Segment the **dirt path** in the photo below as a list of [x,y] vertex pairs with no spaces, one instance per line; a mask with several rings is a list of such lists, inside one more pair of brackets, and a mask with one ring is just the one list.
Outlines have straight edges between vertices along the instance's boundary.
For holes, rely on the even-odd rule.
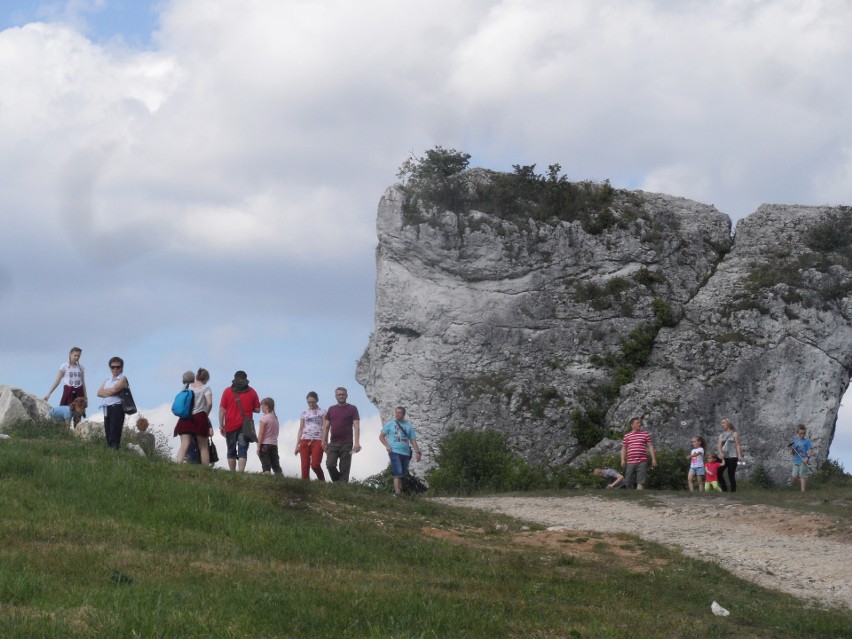
[[852,539],[848,525],[838,519],[816,514],[806,514],[772,506],[742,504],[721,496],[716,499],[653,495],[653,505],[644,505],[637,501],[584,496],[570,497],[500,497],[439,499],[444,503],[487,510],[546,525],[552,529],[635,534],[643,538],[681,549],[692,556],[715,562],[739,576],[766,587],[786,592],[809,602],[852,609],[852,569],[849,562]]

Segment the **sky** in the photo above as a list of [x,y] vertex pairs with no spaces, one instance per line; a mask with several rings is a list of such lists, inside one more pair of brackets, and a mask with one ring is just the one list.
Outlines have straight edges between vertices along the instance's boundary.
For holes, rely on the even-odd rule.
[[[513,164],[559,165],[570,180],[610,180],[615,187],[663,192],[709,203],[738,221],[764,203],[835,205],[852,203],[852,39],[852,4],[843,0],[465,0],[361,0],[0,0],[0,382],[44,396],[71,346],[82,346],[90,398],[108,374],[107,360],[119,354],[143,414],[169,434],[175,421],[168,410],[184,371],[206,367],[216,398],[241,368],[261,396],[273,396],[282,426],[282,449],[288,450],[307,391],[316,390],[324,407],[332,403],[334,387],[344,385],[361,413],[364,451],[353,459],[353,476],[363,478],[382,469],[387,461],[377,438],[381,419],[353,375],[373,328],[376,206],[405,159],[438,145],[472,154],[471,165],[510,171]],[[852,470],[852,394],[847,392],[830,455]]]

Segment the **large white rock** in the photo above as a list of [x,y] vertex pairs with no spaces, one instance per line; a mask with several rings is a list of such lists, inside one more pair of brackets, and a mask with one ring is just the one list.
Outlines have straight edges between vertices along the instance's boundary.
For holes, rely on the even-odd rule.
[[[852,279],[846,261],[807,248],[809,233],[821,225],[839,224],[838,237],[850,237],[848,207],[765,206],[739,223],[734,241],[729,218],[711,206],[667,195],[638,192],[620,194],[610,211],[619,224],[592,231],[579,221],[507,219],[479,211],[406,210],[405,191],[391,186],[379,203],[375,329],[355,375],[386,420],[397,404],[407,405],[429,465],[435,442],[451,428],[493,428],[505,433],[514,449],[534,464],[571,462],[585,450],[577,439],[579,415],[597,410],[605,414],[605,430],[617,442],[631,415],[643,416],[659,445],[685,447],[694,433],[715,441],[721,417],[729,417],[739,426],[749,462],[743,472],[763,465],[777,481],[783,480],[789,471],[785,445],[795,423],[806,423],[822,462],[831,444],[837,412],[852,369],[852,309],[848,295],[832,295],[832,290],[844,291]],[[660,300],[670,307],[675,326],[659,330],[650,357],[613,399],[601,400],[595,389],[612,382],[616,371],[603,360],[620,350],[634,329],[654,323]],[[777,263],[791,283],[750,283],[756,268]]]
[[43,400],[18,388],[0,384],[0,432],[4,431],[6,426],[20,420],[47,418],[50,408],[49,404]]

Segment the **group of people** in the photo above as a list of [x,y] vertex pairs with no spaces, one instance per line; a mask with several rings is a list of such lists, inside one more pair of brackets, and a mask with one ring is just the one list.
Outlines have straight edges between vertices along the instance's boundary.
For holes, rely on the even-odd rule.
[[[699,493],[708,488],[726,492],[728,488],[723,475],[727,469],[731,492],[736,492],[736,465],[742,461],[742,450],[739,436],[732,422],[726,418],[721,421],[722,431],[718,439],[718,457],[712,452],[708,453],[705,461],[705,443],[702,437],[696,436],[692,438],[693,447],[687,459],[690,463],[688,482],[690,492],[694,494],[693,480],[697,478]],[[657,467],[656,453],[649,433],[642,429],[642,420],[638,416],[630,419],[630,431],[623,436],[621,452],[621,465],[624,470],[624,475],[613,469],[594,469],[594,475],[608,479],[607,488],[617,488],[634,487],[639,490],[644,489],[647,478],[648,461],[650,457],[652,469]]]
[[[328,474],[332,482],[348,482],[353,454],[360,452],[360,418],[357,407],[347,402],[348,391],[339,386],[335,391],[336,403],[325,410],[319,407],[319,397],[313,390],[306,395],[307,409],[301,411],[295,451],[301,458],[301,478],[308,480],[311,469],[319,480],[325,481],[321,458],[325,455]],[[272,397],[261,399],[250,385],[246,372],[235,372],[231,385],[223,391],[219,404],[218,418],[219,430],[226,441],[228,468],[245,471],[250,440],[243,428],[244,423],[262,412],[257,433],[257,452],[263,472],[282,474],[278,450],[279,424]],[[721,420],[722,431],[717,440],[717,453],[707,452],[704,438],[694,435],[689,456],[688,487],[694,495],[694,480],[699,491],[725,491],[737,492],[736,469],[743,460],[740,438],[733,423],[726,418]],[[214,432],[210,417],[213,406],[212,391],[208,385],[210,373],[201,367],[197,372],[187,371],[181,380],[185,388],[193,391],[192,415],[179,418],[173,433],[181,439],[176,461],[183,462],[191,446],[197,447],[200,464],[209,465],[209,442]],[[653,469],[657,466],[656,453],[649,433],[642,429],[641,417],[630,419],[630,430],[623,438],[620,457],[624,475],[613,469],[594,469],[594,475],[608,479],[607,488],[633,487],[644,490],[649,458]],[[50,415],[76,426],[87,409],[85,371],[79,361],[83,350],[75,346],[69,351],[69,361],[61,365],[53,385],[45,397],[47,402],[58,385],[64,385],[59,407],[52,409]],[[395,409],[394,419],[384,424],[379,438],[387,451],[394,479],[394,493],[399,494],[412,457],[421,458],[413,426],[405,419],[406,409],[400,406]],[[99,388],[97,394],[103,401],[105,439],[110,448],[119,449],[125,416],[120,393],[130,386],[123,372],[124,362],[119,356],[109,359],[110,375]],[[792,479],[804,492],[808,476],[813,472],[810,462],[814,450],[803,425],[798,425],[796,438],[789,444],[793,462]]]
[[[721,422],[722,431],[717,440],[717,453],[707,451],[704,439],[696,435],[691,439],[692,448],[687,458],[689,465],[687,480],[690,493],[695,494],[694,482],[697,482],[698,492],[728,492],[730,483],[730,492],[737,491],[736,474],[737,466],[743,462],[742,445],[734,424],[725,417]],[[633,487],[643,490],[647,477],[647,469],[649,456],[652,468],[656,468],[656,453],[649,433],[642,429],[642,419],[635,417],[630,420],[630,431],[622,438],[621,463],[624,474],[610,468],[594,468],[593,474],[607,481],[606,488],[622,488]],[[792,458],[792,481],[799,484],[801,491],[805,492],[807,479],[814,471],[810,463],[813,453],[813,447],[806,435],[807,429],[802,423],[796,427],[796,438],[788,444]],[[727,472],[728,482],[724,479]]]
[[[360,452],[360,417],[357,407],[347,402],[348,391],[339,386],[335,391],[336,403],[327,409],[320,408],[318,394],[312,390],[306,395],[307,407],[300,415],[295,452],[301,459],[301,478],[307,480],[311,469],[319,480],[326,481],[321,461],[325,454],[328,475],[332,482],[348,482],[353,454]],[[246,373],[240,370],[235,373],[230,386],[224,390],[219,401],[218,420],[219,431],[226,441],[227,463],[230,470],[244,471],[252,438],[243,428],[247,420],[253,424],[255,414],[261,413],[256,434],[257,452],[264,473],[282,474],[278,449],[280,425],[275,410],[275,401],[270,397],[260,398],[250,384]],[[173,435],[181,438],[176,460],[183,463],[191,449],[196,449],[199,463],[207,467],[210,462],[210,442],[213,435],[213,426],[210,417],[214,406],[209,370],[200,367],[197,372],[187,371],[182,376],[183,389],[192,391],[191,415],[179,417]],[[413,425],[405,419],[406,409],[400,406],[395,409],[394,419],[384,425],[379,438],[387,451],[394,479],[394,493],[398,495],[412,457],[419,461],[421,457]],[[83,350],[74,346],[69,353],[69,361],[62,364],[53,386],[45,397],[46,402],[61,382],[63,389],[60,406],[51,410],[51,416],[67,422],[73,427],[85,416],[86,402],[85,372],[79,361]],[[129,383],[124,373],[124,362],[119,356],[109,359],[110,375],[100,387],[97,394],[103,401],[105,438],[108,445],[117,450],[120,446],[125,417],[121,396],[122,389],[129,389]],[[154,437],[147,432],[148,420],[140,417],[136,428],[150,445]]]

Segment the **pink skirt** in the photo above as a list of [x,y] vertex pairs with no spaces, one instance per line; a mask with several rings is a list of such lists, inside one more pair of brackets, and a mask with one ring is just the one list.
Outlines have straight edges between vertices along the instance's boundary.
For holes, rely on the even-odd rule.
[[180,418],[177,423],[174,432],[174,436],[185,434],[192,434],[205,437],[209,437],[209,431],[211,427],[209,418],[206,412],[193,413],[191,418],[186,419]]

